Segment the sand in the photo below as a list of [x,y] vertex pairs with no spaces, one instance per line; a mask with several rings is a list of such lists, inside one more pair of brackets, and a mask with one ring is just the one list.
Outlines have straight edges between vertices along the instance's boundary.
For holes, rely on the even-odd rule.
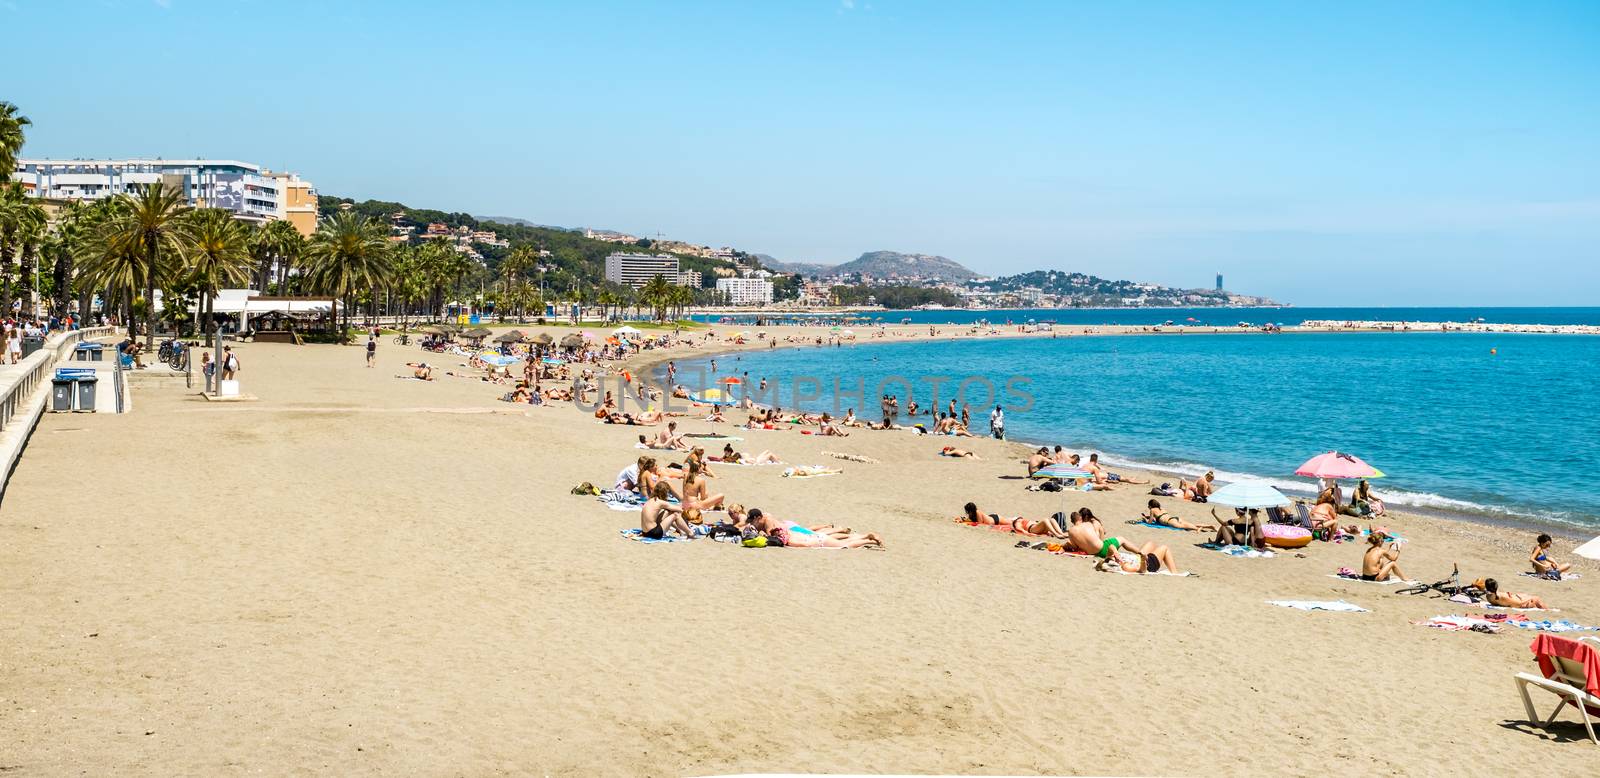
[[[693,775],[776,771],[943,773],[1235,774],[1512,773],[1586,774],[1596,753],[1577,724],[1546,733],[1528,728],[1510,677],[1531,670],[1531,632],[1443,633],[1408,621],[1477,609],[1326,577],[1340,566],[1359,567],[1360,546],[1322,544],[1271,559],[1237,559],[1195,548],[1199,535],[1121,525],[1148,499],[1141,488],[1068,497],[1132,539],[1165,542],[1196,579],[1098,574],[1085,560],[1014,548],[1015,536],[958,526],[950,520],[969,498],[1001,514],[1045,515],[1063,505],[1060,495],[1024,491],[1013,444],[963,438],[985,461],[938,458],[940,442],[903,432],[858,432],[839,440],[782,432],[742,432],[741,450],[772,449],[792,463],[839,465],[843,476],[785,480],[776,467],[719,468],[715,489],[786,519],[835,522],[884,535],[886,551],[749,550],[706,541],[646,546],[617,536],[638,519],[568,492],[583,480],[606,486],[633,457],[636,429],[603,425],[567,406],[536,408],[494,402],[502,388],[459,378],[426,383],[393,377],[421,353],[384,342],[373,370],[356,347],[242,344],[242,382],[258,403],[205,403],[174,378],[135,376],[135,414],[46,416],[15,472],[0,513],[0,770],[22,775],[123,774]],[[1402,562],[1415,577],[1443,578],[1452,562],[1548,598],[1571,620],[1600,624],[1597,565],[1579,560],[1584,579],[1558,583],[1516,577],[1531,539],[1526,532],[1399,515],[1386,523],[1409,539]],[[1266,599],[1346,599],[1371,613],[1309,613],[1268,606]],[[821,450],[868,454],[882,464],[838,462]],[[1179,516],[1199,520],[1198,506],[1167,501]]]

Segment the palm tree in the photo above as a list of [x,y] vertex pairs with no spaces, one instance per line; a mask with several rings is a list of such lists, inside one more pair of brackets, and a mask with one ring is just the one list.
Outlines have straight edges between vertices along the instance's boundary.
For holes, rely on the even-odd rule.
[[[142,285],[145,299],[146,347],[153,346],[154,324],[154,291],[159,283],[178,274],[189,246],[187,231],[183,227],[182,218],[190,209],[182,190],[166,188],[162,182],[156,182],[132,194],[120,195],[128,207],[106,224],[102,233],[105,249],[101,259],[111,263],[110,257],[116,257],[115,263],[135,263],[136,285]],[[136,337],[132,315],[128,318],[130,337]]]
[[191,212],[186,220],[192,247],[187,277],[197,288],[201,295],[203,332],[212,332],[215,297],[223,286],[242,283],[248,280],[253,263],[249,248],[250,233],[244,224],[234,219],[229,211],[209,208]]
[[17,114],[17,106],[8,102],[0,101],[0,175],[5,176],[0,181],[9,182],[12,173],[16,167],[16,156],[25,142],[25,127],[30,126],[31,122],[27,117]]
[[255,281],[261,294],[265,295],[274,279],[273,266],[275,261],[277,266],[276,278],[278,285],[278,294],[285,295],[289,267],[303,246],[304,240],[292,223],[282,220],[269,222],[252,231],[249,236],[249,250],[256,268]]
[[665,321],[666,311],[669,305],[673,287],[660,275],[656,275],[643,285],[638,291],[639,299],[653,310],[654,318],[659,321]]
[[28,198],[19,184],[0,181],[0,284],[4,285],[0,292],[0,310],[9,311],[15,286],[11,279],[13,260],[21,253],[26,254],[31,252],[23,251],[31,242],[36,246],[47,221],[45,213],[39,205]]
[[[338,299],[352,301],[362,292],[369,292],[387,285],[393,277],[394,263],[389,247],[387,226],[352,211],[342,211],[323,221],[308,243],[308,278],[313,289],[333,295]],[[345,305],[340,341],[348,337],[349,305]]]

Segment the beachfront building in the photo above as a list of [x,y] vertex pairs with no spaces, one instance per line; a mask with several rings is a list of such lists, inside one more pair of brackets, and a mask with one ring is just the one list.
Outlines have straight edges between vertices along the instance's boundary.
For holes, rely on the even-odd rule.
[[685,270],[679,273],[676,282],[677,285],[697,289],[703,287],[703,278],[701,272],[694,270]]
[[768,280],[757,278],[719,278],[716,283],[717,292],[727,295],[730,305],[769,305],[773,300],[773,284]]
[[292,173],[270,171],[254,164],[231,160],[192,159],[188,160],[136,159],[104,160],[80,159],[20,159],[10,177],[21,184],[26,196],[58,200],[96,200],[134,191],[158,182],[184,193],[191,206],[227,209],[242,220],[260,223],[272,220],[289,220],[305,236],[315,230],[317,196],[313,186]]
[[681,285],[679,261],[676,256],[665,254],[651,254],[618,252],[607,255],[605,263],[605,281],[620,284],[636,288],[641,287],[657,275],[672,283]]

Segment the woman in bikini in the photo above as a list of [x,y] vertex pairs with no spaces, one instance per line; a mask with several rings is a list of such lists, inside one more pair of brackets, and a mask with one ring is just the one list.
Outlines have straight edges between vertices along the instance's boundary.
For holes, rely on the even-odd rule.
[[1501,607],[1512,608],[1545,609],[1548,608],[1539,597],[1527,594],[1510,592],[1499,592],[1497,580],[1490,578],[1484,581],[1483,587],[1486,592],[1489,604]]
[[1177,567],[1167,546],[1150,543],[1146,543],[1136,549],[1123,548],[1101,557],[1096,564],[1096,569],[1102,571],[1108,570],[1114,563],[1122,572],[1138,574],[1151,574],[1163,572],[1174,575],[1185,575]]
[[1530,561],[1536,574],[1542,576],[1549,576],[1553,570],[1556,575],[1550,577],[1558,577],[1568,572],[1571,567],[1571,563],[1559,563],[1552,559],[1548,554],[1553,542],[1551,536],[1547,534],[1540,534],[1536,539],[1536,545],[1530,553]]
[[702,466],[698,463],[690,461],[684,480],[682,492],[682,499],[685,509],[710,510],[721,506],[724,500],[724,494],[710,494]]
[[996,525],[1004,522],[998,514],[983,512],[972,502],[967,502],[963,508],[964,514],[956,520],[971,524]]
[[1046,536],[1056,539],[1069,539],[1068,533],[1058,528],[1052,520],[1043,520],[1031,521],[1024,518],[1017,518],[1010,523],[1013,531],[1020,534],[1039,536]]
[[1167,513],[1162,509],[1159,501],[1155,499],[1150,499],[1147,504],[1147,512],[1141,514],[1141,519],[1147,523],[1155,524],[1190,531],[1211,531],[1217,528],[1213,525],[1199,525],[1190,523],[1176,516]]

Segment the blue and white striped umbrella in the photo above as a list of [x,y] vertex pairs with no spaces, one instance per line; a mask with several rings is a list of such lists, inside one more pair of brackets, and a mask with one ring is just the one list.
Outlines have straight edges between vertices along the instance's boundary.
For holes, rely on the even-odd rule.
[[1031,475],[1035,478],[1087,479],[1094,477],[1089,471],[1066,464],[1052,464],[1039,469]]
[[1239,508],[1264,508],[1291,504],[1291,500],[1273,486],[1261,481],[1243,481],[1228,484],[1218,489],[1207,498],[1210,503]]

